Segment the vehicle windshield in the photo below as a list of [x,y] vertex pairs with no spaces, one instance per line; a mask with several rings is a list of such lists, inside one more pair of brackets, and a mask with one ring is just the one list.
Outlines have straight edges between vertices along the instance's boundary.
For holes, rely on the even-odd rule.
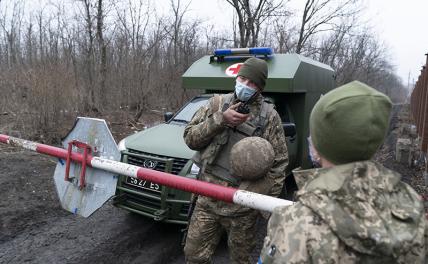
[[209,97],[198,97],[196,98],[195,98],[191,101],[183,108],[177,114],[171,121],[174,121],[184,123],[189,123],[192,118],[195,112],[201,107],[205,105],[208,101]]

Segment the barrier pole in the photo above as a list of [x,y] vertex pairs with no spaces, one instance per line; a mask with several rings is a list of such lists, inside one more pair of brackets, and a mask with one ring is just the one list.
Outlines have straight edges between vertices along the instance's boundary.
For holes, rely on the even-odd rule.
[[[188,178],[167,173],[140,167],[134,165],[87,155],[86,161],[81,153],[71,152],[70,160],[80,163],[84,161],[89,166],[93,168],[100,169],[138,179],[147,180],[169,187],[209,197],[230,203],[234,203],[255,209],[272,212],[275,207],[293,205],[292,201],[277,198],[269,196],[228,187],[221,186],[215,184]],[[34,142],[9,136],[0,133],[0,143],[8,144],[51,156],[66,160],[67,158],[67,150],[60,148]]]

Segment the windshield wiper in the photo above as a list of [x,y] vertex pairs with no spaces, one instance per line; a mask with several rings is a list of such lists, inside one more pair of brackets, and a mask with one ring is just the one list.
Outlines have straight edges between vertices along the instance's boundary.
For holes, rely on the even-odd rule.
[[186,123],[186,125],[189,121],[181,119],[174,119],[171,121],[175,121],[181,123]]

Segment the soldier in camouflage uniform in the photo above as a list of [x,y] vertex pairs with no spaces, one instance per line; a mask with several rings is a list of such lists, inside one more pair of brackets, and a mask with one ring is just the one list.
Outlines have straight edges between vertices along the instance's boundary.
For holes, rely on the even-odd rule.
[[[200,179],[209,182],[217,184],[275,196],[280,194],[285,177],[285,169],[288,164],[288,155],[285,138],[280,117],[271,104],[266,103],[260,93],[264,88],[267,75],[267,65],[265,61],[257,58],[250,58],[241,67],[236,80],[235,93],[214,96],[207,105],[198,110],[184,131],[184,138],[187,145],[192,149],[198,151],[194,158],[195,162],[201,167]],[[227,232],[231,263],[249,263],[250,254],[255,245],[255,227],[258,211],[238,205],[215,200],[204,196],[199,196],[190,222],[184,250],[187,263],[211,263],[211,258],[224,230]],[[257,136],[266,139],[273,147],[275,154],[274,162],[268,173],[255,180],[244,180],[234,176],[230,172],[229,156],[233,145],[240,140],[251,136]],[[246,114],[237,111],[240,104],[249,101],[250,112]]]
[[328,93],[320,99],[313,109],[310,119],[311,137],[313,146],[319,157],[322,168],[294,172],[296,178],[309,180],[297,193],[297,203],[289,207],[276,208],[268,224],[268,233],[265,239],[259,263],[286,263],[290,264],[301,263],[402,263],[423,264],[427,263],[427,224],[421,199],[411,187],[400,181],[400,175],[370,160],[383,141],[388,127],[391,104],[389,98],[366,85],[359,82],[351,82]]

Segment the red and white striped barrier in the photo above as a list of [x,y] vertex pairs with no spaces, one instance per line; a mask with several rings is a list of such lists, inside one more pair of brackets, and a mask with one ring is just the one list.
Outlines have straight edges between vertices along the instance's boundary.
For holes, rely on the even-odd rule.
[[[275,207],[282,206],[288,206],[293,204],[293,202],[286,200],[260,194],[218,185],[202,181],[144,168],[120,162],[88,155],[86,159],[86,164],[90,167],[107,171],[134,178],[151,181],[162,185],[181,190],[209,197],[226,202],[238,204],[254,209],[272,212]],[[26,149],[66,160],[67,158],[67,150],[60,148],[38,143],[0,134],[0,143],[3,143],[21,147]],[[83,154],[72,152],[70,157],[72,161],[80,163],[84,161]]]

